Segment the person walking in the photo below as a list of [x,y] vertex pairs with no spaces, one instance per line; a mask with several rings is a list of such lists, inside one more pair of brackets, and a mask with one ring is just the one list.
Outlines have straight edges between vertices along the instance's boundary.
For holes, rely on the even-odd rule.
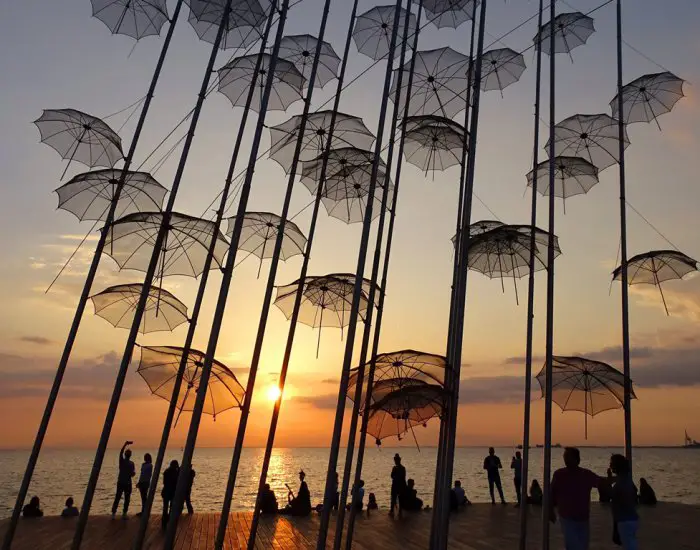
[[399,514],[401,514],[401,507],[398,499],[403,495],[406,490],[406,469],[401,463],[401,457],[397,452],[394,457],[394,466],[391,472],[391,501],[389,515],[393,517],[395,508],[399,506]]
[[139,478],[136,486],[139,491],[141,502],[141,511],[136,515],[138,516],[142,515],[146,504],[149,489],[153,470],[152,457],[149,452],[144,455],[144,461],[141,466]]
[[513,471],[513,478],[516,494],[517,502],[516,507],[519,507],[521,505],[522,493],[522,457],[520,451],[516,451],[515,455],[512,459],[511,464],[511,468]]
[[611,456],[610,468],[615,476],[611,494],[613,520],[618,537],[623,550],[637,550],[637,533],[639,516],[636,510],[637,506],[638,492],[632,477],[629,462],[625,456],[617,454]]
[[132,451],[126,448],[134,443],[131,441],[126,441],[122,447],[119,454],[119,468],[115,498],[114,499],[111,512],[112,519],[114,519],[121,499],[123,494],[124,499],[122,519],[126,519],[128,511],[132,489],[132,479],[135,475],[135,465],[131,459]]
[[492,504],[495,505],[494,485],[497,488],[500,498],[502,504],[505,505],[506,503],[503,492],[500,476],[500,469],[502,469],[502,464],[500,458],[496,455],[493,447],[490,447],[488,451],[488,456],[484,459],[483,468],[487,473],[487,477]]

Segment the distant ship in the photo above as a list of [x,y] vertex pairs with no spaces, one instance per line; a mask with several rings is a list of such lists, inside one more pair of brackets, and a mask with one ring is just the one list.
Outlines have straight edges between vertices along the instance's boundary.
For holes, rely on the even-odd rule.
[[700,442],[690,438],[686,429],[685,433],[684,442],[683,448],[687,448],[700,449]]
[[[561,448],[562,446],[561,444],[557,443],[552,445],[552,448]],[[544,448],[544,445],[540,444],[537,444],[536,447],[539,448]]]

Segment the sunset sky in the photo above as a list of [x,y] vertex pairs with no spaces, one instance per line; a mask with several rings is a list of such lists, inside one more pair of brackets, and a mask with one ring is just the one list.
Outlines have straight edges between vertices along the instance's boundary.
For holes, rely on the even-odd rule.
[[[55,188],[65,165],[53,149],[40,143],[34,121],[45,108],[76,108],[100,117],[119,111],[144,96],[163,38],[149,37],[136,44],[125,36],[114,36],[92,15],[88,0],[54,1],[3,2],[0,11],[0,69],[4,79],[0,92],[0,163],[3,167],[0,212],[0,301],[3,305],[0,348],[0,448],[23,448],[31,446],[96,240],[94,231],[49,294],[43,292],[90,227],[56,208]],[[626,2],[625,39],[640,54],[625,45],[625,81],[666,68],[686,80],[685,98],[656,124],[635,124],[629,128],[631,144],[627,151],[628,201],[682,252],[698,258],[700,109],[697,23],[700,7],[692,0]],[[410,348],[444,354],[459,171],[455,167],[430,178],[406,163],[403,171],[380,351]],[[632,374],[638,399],[632,408],[635,444],[681,444],[684,430],[700,439],[700,276],[664,285],[670,316],[666,316],[656,287],[632,287],[630,295]],[[619,244],[618,169],[612,166],[588,194],[567,200],[566,215],[558,204],[556,231],[564,254],[556,261],[555,354],[582,354],[620,367],[620,287],[609,284]],[[521,440],[527,283],[518,281],[519,306],[512,287],[473,272],[469,277],[458,434],[459,445],[515,445]],[[504,91],[484,93],[480,121],[473,220],[493,217],[488,208],[506,223],[529,223],[530,196],[525,177],[531,166],[535,66],[532,48],[524,54],[528,67],[521,80]],[[127,334],[94,316],[89,304],[46,441],[49,446],[95,448]],[[337,329],[324,329],[316,359],[317,332],[305,326],[298,329],[277,441],[278,446],[327,446],[330,440],[344,346]],[[607,113],[616,86],[614,2],[594,11],[596,30],[586,45],[557,58],[557,121],[577,113]],[[209,205],[222,186],[241,114],[222,94],[214,93],[206,100],[175,209],[193,215],[213,215]],[[194,105],[210,48],[196,38],[183,10],[135,159],[138,166]],[[268,261],[257,280],[258,262],[252,257],[237,267],[217,355],[245,383],[267,277]],[[140,446],[154,446],[159,439],[167,402],[151,395],[132,365],[112,434],[111,447],[131,438]],[[274,307],[270,315],[246,445],[264,445],[271,408],[266,389],[277,381],[288,328],[286,317]],[[355,272],[361,225],[348,226],[322,212],[309,273]],[[534,20],[496,43],[498,38],[536,13],[537,1],[489,2],[486,42],[493,47],[528,48],[536,31]],[[343,93],[340,109],[360,117],[375,132],[385,64],[379,63]],[[248,210],[279,212],[287,179],[278,164],[265,158],[258,163]],[[232,446],[240,413],[231,410],[213,421],[205,417],[197,444],[204,446]],[[628,211],[629,255],[671,246],[633,210]],[[589,443],[617,445],[623,440],[623,412],[609,411],[589,421]],[[468,54],[469,25],[455,31],[426,26],[419,39],[420,50],[445,46]],[[305,0],[291,10],[286,34],[318,33],[322,0]],[[563,443],[583,443],[583,416],[555,411],[554,440]],[[327,40],[342,54],[351,2],[333,0]],[[544,345],[546,275],[539,273],[536,288],[535,373],[541,367]],[[205,350],[221,275],[213,272],[194,345]],[[93,293],[118,282],[141,282],[142,273],[118,270],[113,260],[103,259]],[[163,284],[191,308],[198,282],[175,276]],[[138,339],[144,345],[182,345],[187,328],[183,325],[172,333],[156,333]],[[284,285],[298,278],[300,255],[281,263],[277,282]],[[153,176],[170,188],[180,147]],[[597,0],[566,0],[559,11],[590,11],[602,3]],[[543,408],[536,388],[533,421],[533,440],[541,441]],[[313,199],[301,184],[294,192],[291,213],[299,213]],[[185,132],[185,124],[144,165],[149,170]],[[349,79],[371,66],[352,46]],[[269,113],[266,124],[275,125],[302,111],[299,101],[286,112]],[[182,446],[189,418],[185,413],[173,434],[172,446]],[[437,422],[417,434],[423,446],[437,442]],[[334,81],[313,97],[317,107],[333,96]],[[135,116],[120,131],[126,151],[135,126]],[[309,208],[293,220],[306,232],[310,216]],[[125,113],[106,120],[117,130],[125,122]],[[63,181],[87,168],[74,163]],[[540,199],[540,225],[544,228],[546,199]],[[217,69],[233,55],[228,51],[219,54]],[[261,152],[269,147],[269,132],[264,133]],[[360,13],[377,3],[362,0]]]

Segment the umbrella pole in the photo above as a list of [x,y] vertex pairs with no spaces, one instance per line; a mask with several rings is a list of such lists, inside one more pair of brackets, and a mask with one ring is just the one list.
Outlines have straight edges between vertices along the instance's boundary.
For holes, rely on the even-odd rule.
[[[665,299],[662,288],[661,283],[657,283],[657,285],[659,289],[662,300],[667,316],[671,316],[670,315]],[[657,280],[658,282],[658,277]]]
[[[322,318],[324,309],[322,305],[320,316],[319,327],[319,331],[318,335],[317,344],[316,358],[318,359],[319,356],[320,346],[322,327]],[[302,285],[303,287],[303,282]]]
[[555,165],[555,94],[556,90],[555,71],[555,31],[556,1],[551,1],[550,6],[550,19],[549,23],[550,43],[549,64],[550,68],[549,113],[549,198],[548,210],[549,226],[547,273],[546,339],[545,366],[546,375],[545,388],[543,479],[542,536],[542,550],[549,550],[550,544],[550,524],[551,496],[550,492],[551,478],[552,406],[553,345],[554,341],[554,296],[555,286],[554,271],[555,251],[554,247],[555,229],[555,195],[554,191],[556,166]]
[[61,181],[64,177],[76,153],[78,148],[84,137],[87,131],[86,129],[83,129],[77,141],[73,151],[70,156],[67,164],[64,169],[60,178]]
[[617,66],[618,110],[619,114],[618,121],[619,171],[620,201],[621,254],[622,312],[623,373],[625,378],[624,391],[625,455],[632,465],[631,404],[632,387],[631,378],[630,351],[629,320],[629,292],[627,266],[628,257],[627,252],[626,192],[625,161],[625,126],[623,120],[624,99],[623,94],[622,45],[622,0],[616,0],[617,42]]
[[330,447],[330,451],[317,544],[317,550],[325,550],[330,517],[331,507],[335,491],[334,480],[339,452],[346,398],[358,319],[363,288],[364,271],[371,226],[377,180],[379,171],[379,163],[389,98],[395,52],[400,19],[402,0],[396,0],[381,102],[376,135],[375,148],[367,199],[367,205],[365,210],[357,262],[356,277],[351,305],[349,323],[339,389],[333,433]]
[[[531,210],[531,226],[528,283],[528,296],[525,365],[525,380],[523,424],[521,492],[528,489],[531,412],[532,363],[533,355],[534,309],[535,282],[536,242],[538,175],[539,151],[541,78],[542,68],[542,45],[540,40],[537,46],[536,61],[535,105],[534,120],[533,159],[533,172]],[[520,512],[519,550],[526,550],[528,529],[528,505],[521,505]],[[538,37],[543,24],[544,0],[539,0],[538,19]]]
[[[400,54],[400,66],[396,79],[396,91],[387,156],[387,170],[382,191],[381,210],[379,219],[373,259],[368,308],[361,347],[360,359],[348,439],[339,507],[336,522],[336,531],[334,543],[334,550],[340,549],[344,524],[345,504],[349,490],[358,421],[360,417],[360,406],[370,341],[372,314],[374,307],[381,260],[381,250],[387,210],[390,212],[384,266],[382,273],[382,285],[378,288],[379,300],[373,340],[373,344],[380,338],[383,301],[386,291],[388,263],[401,176],[401,169],[405,140],[405,124],[402,122],[398,152],[396,156],[396,172],[393,193],[390,199],[389,193],[391,169],[394,162],[395,136],[398,124],[403,83],[405,61],[410,31],[409,23],[412,0],[407,0]],[[423,0],[419,0],[416,18],[416,29],[413,36],[412,52],[407,82],[403,91],[406,95],[404,103],[403,121],[408,118],[415,66],[415,59],[423,6]],[[361,432],[353,487],[358,487],[361,478],[363,454],[366,439]],[[354,531],[354,524],[357,511],[355,507],[351,506],[345,549],[350,550]],[[368,376],[366,409],[369,414],[372,387]],[[374,344],[372,358],[377,354]]]
[[[326,143],[323,149],[323,157],[318,185],[315,198],[305,251],[299,277],[299,281],[305,281],[307,275],[315,233],[318,216],[323,196],[328,164],[328,156],[333,138],[340,100],[342,93],[352,39],[352,33],[357,12],[358,0],[354,0],[346,40],[344,53],[341,64],[331,118]],[[259,521],[260,501],[262,490],[266,482],[281,408],[281,397],[275,404],[271,420],[261,471],[255,509],[252,517],[248,545],[254,546]],[[297,288],[283,360],[278,384],[283,395],[284,390],[303,296],[303,284]],[[343,332],[341,325],[341,340]],[[344,308],[342,313],[344,317]]]
[[10,549],[16,528],[43,443],[63,378],[90,294],[108,235],[108,229],[114,220],[117,205],[126,180],[128,170],[131,165],[150,106],[165,58],[167,54],[176,23],[184,0],[178,0],[159,57],[122,170],[114,195],[105,219],[105,223],[98,240],[93,257],[73,319],[71,326],[36,436],[17,496],[11,519],[6,530],[2,548],[6,550]]
[[[146,503],[140,519],[139,529],[133,546],[134,550],[140,550],[144,542],[148,526],[148,522],[157,487],[175,413],[177,400],[188,361],[188,355],[192,345],[210,271],[217,242],[215,237],[220,228],[233,179],[233,175],[244,136],[251,105],[256,92],[256,82],[259,70],[256,70],[254,78],[250,85],[237,136],[229,168],[216,217],[215,228],[205,261],[183,348],[182,355],[163,429],[161,439],[153,469],[152,480],[147,497]],[[263,58],[274,17],[274,13],[268,17],[256,65],[256,69],[262,64]]]

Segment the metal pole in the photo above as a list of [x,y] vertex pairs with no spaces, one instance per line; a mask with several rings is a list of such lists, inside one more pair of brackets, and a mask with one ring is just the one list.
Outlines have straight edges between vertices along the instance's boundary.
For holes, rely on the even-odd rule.
[[[212,239],[205,261],[182,352],[182,357],[175,380],[156,459],[154,465],[147,499],[140,517],[139,529],[133,546],[134,550],[140,550],[144,542],[150,515],[157,488],[161,470],[176,410],[182,382],[198,321],[213,260],[217,239]],[[215,221],[214,236],[219,232],[227,202],[235,168],[243,138],[252,100],[257,91],[256,82],[261,66],[269,34],[275,14],[275,10],[270,10],[253,76],[242,115],[234,148]]]
[[[297,129],[298,133],[285,196],[281,213],[281,217],[272,257],[266,290],[259,323],[249,374],[249,381],[255,378],[259,367],[268,316],[272,302],[275,281],[284,235],[299,159],[301,154],[308,117],[311,106],[316,77],[321,55],[331,0],[325,0],[316,48],[309,78],[306,97],[300,125]],[[245,398],[248,402],[240,421],[225,494],[215,547],[219,549],[223,548],[229,515],[230,505],[234,491],[250,406],[252,400],[254,385],[250,385],[247,389]]]
[[622,0],[617,0],[617,75],[618,123],[620,210],[621,241],[620,252],[621,256],[622,302],[622,329],[623,351],[623,372],[625,377],[624,392],[625,454],[631,465],[632,461],[631,395],[632,391],[630,355],[628,274],[627,269],[627,239],[626,206],[625,148],[625,136],[623,86],[622,57]]
[[[386,164],[387,168],[382,191],[381,210],[379,218],[373,259],[370,289],[368,296],[369,305],[365,317],[355,394],[348,433],[348,438],[342,483],[339,502],[334,540],[334,550],[339,550],[342,542],[345,512],[345,504],[348,496],[359,413],[359,406],[361,402],[365,369],[371,333],[377,283],[381,258],[381,252],[389,193],[391,168],[393,163],[396,130],[400,108],[401,91],[404,69],[403,65],[407,47],[412,0],[407,0],[406,10],[399,61],[400,65],[396,81],[396,88]],[[414,36],[414,41],[418,35],[418,19]],[[422,6],[422,1],[419,7],[419,17]],[[397,163],[401,164],[400,156]],[[407,95],[406,106],[409,99]]]
[[377,134],[368,195],[358,256],[356,276],[351,309],[337,405],[334,429],[330,448],[330,452],[317,546],[317,550],[325,550],[332,501],[335,492],[334,477],[337,465],[347,391],[359,311],[359,307],[363,284],[364,270],[372,218],[373,203],[375,194],[386,114],[388,103],[393,65],[400,17],[402,0],[396,0],[382,97],[379,115]]
[[[397,167],[391,204],[389,222],[381,284],[379,288],[379,299],[368,372],[367,377],[367,388],[363,410],[354,480],[354,486],[358,487],[361,479],[367,431],[378,348],[380,339],[392,241],[401,175],[402,159],[404,152],[406,124],[409,113],[411,95],[415,70],[418,39],[423,6],[423,0],[419,0],[416,21],[416,31],[413,38],[412,53],[408,77],[397,159]],[[345,545],[346,550],[351,549],[357,511],[355,506],[351,506]],[[375,287],[379,264],[382,233],[381,224],[377,234],[372,280]],[[356,388],[356,402],[358,410],[353,407],[353,414],[356,419],[359,413],[359,403],[362,396],[362,383],[359,376]],[[387,164],[388,168],[385,184],[382,208],[386,208],[386,202],[392,162],[388,160]],[[400,97],[397,93],[395,100],[395,112],[391,137],[395,132],[396,118]],[[367,349],[362,350],[360,362],[360,372],[364,371],[366,361]],[[402,62],[405,55],[405,45],[408,39],[408,24],[404,29],[404,43],[401,56]],[[350,453],[346,460],[346,470],[349,476],[352,457]],[[343,523],[339,514],[336,530],[342,529]],[[350,435],[352,439],[356,430],[356,426],[351,426]],[[401,89],[401,75],[397,81],[397,92]],[[393,141],[388,158],[392,158]],[[340,504],[344,505],[345,501],[341,499]],[[351,444],[354,448],[354,437]],[[399,74],[403,73],[403,68]],[[374,301],[374,296],[370,302]]]
[[[164,547],[169,550],[174,546],[177,531],[177,524],[182,511],[189,482],[189,474],[200,423],[213,361],[220,333],[239,243],[247,204],[250,193],[260,143],[265,125],[265,117],[274,79],[275,70],[289,6],[289,0],[283,0],[279,13],[279,20],[270,62],[261,101],[260,109],[252,144],[245,178],[242,188],[230,243],[206,353],[181,464],[181,469],[175,495],[171,505],[170,519],[167,527]],[[255,372],[250,372],[240,422],[244,422],[247,417],[250,404],[249,394],[255,379]],[[230,506],[230,502],[224,502],[224,506]]]
[[542,526],[542,550],[549,550],[550,542],[550,518],[551,496],[550,492],[551,478],[552,405],[552,373],[554,330],[554,266],[555,252],[554,248],[555,228],[555,193],[553,192],[555,183],[555,90],[555,33],[556,1],[552,0],[550,4],[550,19],[549,23],[550,39],[550,73],[549,138],[549,229],[547,279],[546,352],[546,363],[544,447],[543,452],[544,456]]
[[[458,406],[462,348],[468,269],[464,261],[468,255],[469,240],[468,235],[471,218],[475,170],[480,101],[487,0],[482,0],[479,25],[479,31],[474,73],[474,89],[473,108],[469,131],[469,149],[465,193],[463,209],[459,259],[461,265],[458,279],[456,307],[454,319],[455,329],[453,337],[452,370],[451,405],[448,410],[447,439],[445,455],[445,478],[448,484],[452,478],[456,433],[457,411]],[[438,548],[447,548],[449,525],[449,513],[442,513],[439,518],[440,522]]]
[[[295,333],[303,295],[303,284],[296,290],[294,306],[290,320],[290,324],[286,346],[278,384],[280,391],[280,396],[275,403],[263,460],[255,508],[253,512],[248,543],[248,548],[253,548],[255,541],[259,519],[261,493],[266,481],[270,463],[287,375],[294,341]],[[355,19],[359,0],[354,0],[346,40],[344,53],[341,64],[327,139],[324,151],[317,191],[314,203],[306,247],[300,272],[299,280],[304,281],[307,275],[310,258],[321,201],[323,197],[324,187],[328,164],[329,153],[332,146],[336,120],[345,77]]]
[[171,40],[182,5],[184,0],[178,0],[160,54],[140,115],[119,180],[115,187],[111,204],[106,217],[104,226],[100,234],[91,263],[57,370],[37,434],[30,455],[3,542],[3,550],[10,550],[16,528],[48,427],[50,420],[78,331],[97,271],[108,234],[108,230],[114,219],[117,206],[145,121]]
[[[539,150],[539,136],[540,114],[542,45],[540,29],[542,28],[544,7],[543,0],[539,0],[538,21],[538,37],[536,57],[536,70],[533,157],[533,171],[531,213],[531,227],[529,265],[527,321],[526,338],[525,380],[523,428],[523,448],[521,480],[521,492],[525,490],[525,497],[521,503],[520,516],[520,529],[519,550],[526,550],[527,542],[527,525],[528,517],[527,494],[529,467],[532,368],[533,348],[534,315],[535,273],[536,250],[537,206]],[[551,187],[549,193],[554,193]]]
[[[227,0],[225,9],[211,53],[181,155],[166,207],[163,212],[161,225],[153,246],[153,253],[145,277],[142,290],[127,341],[96,453],[72,545],[72,550],[78,550],[81,544],[97,482],[126,376],[151,286],[157,267],[160,254],[170,223],[171,216],[178,190],[187,161],[189,152],[203,103],[205,99],[213,67],[218,53],[218,49],[231,8],[232,0]],[[216,240],[216,234],[211,237]]]

